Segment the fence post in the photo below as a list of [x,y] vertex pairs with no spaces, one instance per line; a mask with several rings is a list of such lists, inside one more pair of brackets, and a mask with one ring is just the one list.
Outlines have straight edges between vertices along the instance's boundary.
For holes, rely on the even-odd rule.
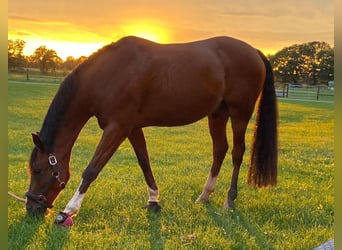
[[317,99],[316,97],[317,101],[319,100],[320,90],[320,85],[318,85],[317,94]]

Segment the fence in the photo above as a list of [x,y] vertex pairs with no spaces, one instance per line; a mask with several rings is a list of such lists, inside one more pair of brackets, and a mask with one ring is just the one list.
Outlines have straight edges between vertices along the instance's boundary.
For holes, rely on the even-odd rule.
[[326,85],[314,85],[316,86],[306,85],[293,84],[285,83],[287,84],[281,83],[276,83],[276,91],[277,97],[284,98],[304,100],[330,101],[333,102],[334,100],[334,88]]

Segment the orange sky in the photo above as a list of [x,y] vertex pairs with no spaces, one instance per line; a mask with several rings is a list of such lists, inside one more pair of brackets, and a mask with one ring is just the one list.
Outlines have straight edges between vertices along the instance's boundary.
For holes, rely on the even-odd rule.
[[215,0],[211,1],[203,0],[175,0],[171,1],[131,0],[100,0],[96,1],[74,0],[61,0],[57,1],[41,0],[31,0],[27,1],[11,0],[8,4],[8,39],[21,39],[27,42],[24,52],[29,55],[41,45],[45,45],[50,49],[56,50],[59,56],[63,59],[70,55],[76,57],[83,55],[87,56],[102,46],[127,35],[138,35],[161,43],[193,41],[219,35],[233,36],[245,41],[267,53],[273,53],[287,46],[297,43],[302,43],[310,41],[324,41],[334,46],[334,8],[333,0],[284,0],[259,0],[255,1],[237,0]]

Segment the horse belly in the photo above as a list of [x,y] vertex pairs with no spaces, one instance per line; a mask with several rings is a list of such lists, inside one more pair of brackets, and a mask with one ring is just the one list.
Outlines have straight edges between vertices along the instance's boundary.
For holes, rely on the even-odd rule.
[[188,124],[193,123],[201,119],[214,111],[220,105],[221,99],[217,97],[209,95],[203,95],[199,97],[194,97],[191,95],[184,95],[180,96],[174,95],[175,96],[162,97],[156,98],[148,103],[148,105],[144,106],[143,111],[139,114],[141,126],[179,126]]

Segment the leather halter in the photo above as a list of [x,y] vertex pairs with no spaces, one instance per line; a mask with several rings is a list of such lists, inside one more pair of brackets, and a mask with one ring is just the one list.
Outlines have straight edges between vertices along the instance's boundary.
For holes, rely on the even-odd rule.
[[[52,170],[52,176],[58,183],[60,188],[63,189],[65,188],[65,182],[61,181],[60,178],[60,174],[58,170],[57,161],[57,159],[54,154],[50,153],[48,159],[49,165],[51,166]],[[40,204],[41,205],[47,208],[51,208],[54,206],[48,202],[46,198],[43,194],[36,195],[29,192],[26,193],[27,199],[28,199]]]
[[65,182],[61,181],[59,177],[59,173],[57,163],[57,158],[54,156],[56,155],[50,154],[48,158],[48,161],[50,165],[52,168],[52,175],[56,180],[59,184],[59,185],[63,190],[65,187]]

